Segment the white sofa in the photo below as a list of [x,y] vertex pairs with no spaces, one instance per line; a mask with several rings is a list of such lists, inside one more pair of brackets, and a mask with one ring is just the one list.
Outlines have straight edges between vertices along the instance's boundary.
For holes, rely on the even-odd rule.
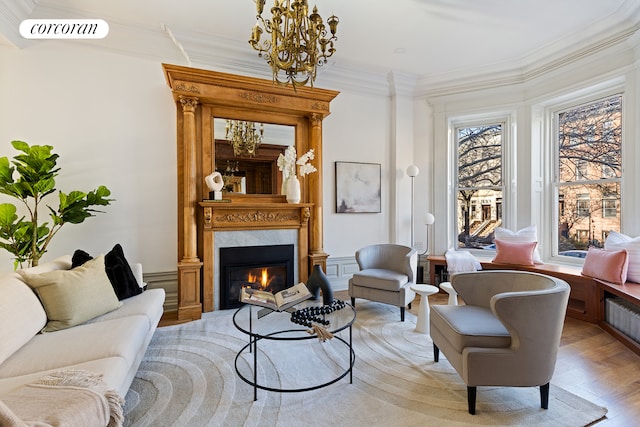
[[[38,297],[18,273],[9,273],[0,278],[0,398],[55,371],[66,370],[83,370],[103,375],[105,383],[124,397],[129,389],[144,354],[162,315],[165,296],[164,289],[151,289],[124,300],[119,308],[79,325],[53,332],[39,333],[47,322],[47,315]],[[66,256],[27,270],[33,274],[71,268],[71,256]],[[142,269],[139,264],[131,267],[139,282],[142,283]]]

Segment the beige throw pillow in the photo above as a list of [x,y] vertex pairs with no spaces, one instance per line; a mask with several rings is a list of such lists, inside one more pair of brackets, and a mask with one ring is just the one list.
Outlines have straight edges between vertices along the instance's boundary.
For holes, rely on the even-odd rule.
[[35,290],[41,301],[47,314],[48,322],[42,331],[47,332],[65,329],[85,322],[93,318],[118,308],[122,304],[118,299],[108,278],[105,271],[104,256],[101,255],[81,266],[70,270],[60,270],[39,274],[21,273],[26,283]]

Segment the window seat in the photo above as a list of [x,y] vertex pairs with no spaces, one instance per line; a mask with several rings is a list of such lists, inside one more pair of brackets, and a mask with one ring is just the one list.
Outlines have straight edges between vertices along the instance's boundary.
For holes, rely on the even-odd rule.
[[[640,307],[640,284],[632,282],[627,282],[623,285],[617,285],[588,277],[581,274],[582,268],[578,267],[554,264],[542,264],[531,266],[524,266],[494,263],[489,260],[478,258],[484,270],[515,270],[535,272],[559,278],[566,281],[571,287],[569,302],[567,309],[568,316],[592,323],[596,323],[617,339],[622,342],[640,356],[640,343],[629,337],[615,328],[606,321],[605,302],[606,298],[619,297],[630,302],[636,306]],[[432,255],[426,257],[429,263],[430,284],[436,284],[442,272],[446,273],[446,260],[444,256]]]

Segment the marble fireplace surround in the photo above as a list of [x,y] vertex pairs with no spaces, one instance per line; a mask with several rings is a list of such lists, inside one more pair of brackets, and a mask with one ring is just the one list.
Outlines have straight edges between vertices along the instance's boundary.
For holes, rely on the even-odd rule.
[[230,203],[200,202],[204,220],[203,241],[203,276],[208,282],[203,283],[203,295],[202,302],[204,311],[219,310],[220,287],[219,268],[219,248],[230,247],[284,244],[294,244],[294,281],[300,281],[308,276],[309,253],[308,228],[312,204],[306,203],[293,204],[285,203],[244,203],[236,201]]
[[280,245],[293,245],[294,256],[293,261],[293,283],[297,283],[300,281],[298,273],[298,262],[297,247],[298,231],[294,229],[281,229],[279,230],[252,230],[230,231],[221,231],[215,232],[214,255],[214,270],[217,272],[214,277],[214,289],[217,290],[213,304],[215,310],[219,310],[222,305],[222,281],[221,277],[222,271],[220,264],[220,248],[233,248],[263,246]]

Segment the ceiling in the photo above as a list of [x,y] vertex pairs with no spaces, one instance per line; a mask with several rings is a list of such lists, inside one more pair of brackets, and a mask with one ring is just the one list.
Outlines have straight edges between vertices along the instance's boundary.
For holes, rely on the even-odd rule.
[[[640,2],[633,0],[398,0],[389,1],[354,0],[310,0],[310,6],[316,4],[323,19],[334,13],[339,17],[337,51],[317,77],[320,83],[332,73],[350,74],[359,79],[388,78],[389,73],[418,81],[436,84],[478,76],[510,73],[523,74],[576,52],[592,49],[606,41],[627,39],[640,28]],[[100,18],[109,22],[110,34],[103,40],[66,41],[128,54],[156,59],[165,62],[204,68],[229,70],[259,77],[271,77],[267,65],[247,43],[256,15],[254,1],[246,0],[0,0],[0,43],[27,50],[35,44],[60,42],[27,40],[20,37],[17,27],[26,18]]]

